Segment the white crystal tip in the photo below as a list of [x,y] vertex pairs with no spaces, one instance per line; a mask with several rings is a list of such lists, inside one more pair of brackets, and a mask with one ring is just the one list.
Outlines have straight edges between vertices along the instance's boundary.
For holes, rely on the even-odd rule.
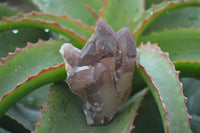
[[66,48],[67,49],[73,45],[70,43],[64,43],[61,47],[59,51],[62,56],[64,56],[64,52]]

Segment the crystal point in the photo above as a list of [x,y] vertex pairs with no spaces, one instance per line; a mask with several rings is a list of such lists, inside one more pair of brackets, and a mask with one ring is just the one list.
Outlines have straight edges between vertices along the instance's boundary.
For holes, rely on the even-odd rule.
[[113,118],[116,111],[125,103],[129,96],[131,92],[132,86],[132,80],[136,58],[136,43],[132,35],[127,28],[123,28],[115,34],[113,30],[101,17],[97,22],[97,25],[94,33],[81,51],[75,48],[70,44],[64,44],[61,49],[60,52],[62,55],[65,62],[67,73],[68,73],[67,82],[72,92],[79,96],[79,97],[83,102],[84,113],[85,113],[87,120],[88,125],[101,125],[109,122]]

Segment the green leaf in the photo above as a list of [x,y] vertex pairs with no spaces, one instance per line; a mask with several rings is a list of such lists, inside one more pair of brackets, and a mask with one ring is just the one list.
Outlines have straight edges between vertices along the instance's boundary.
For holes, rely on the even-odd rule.
[[139,72],[139,70],[138,72],[135,68],[134,73],[132,85],[132,92],[130,93],[134,94],[146,87],[145,81],[144,81]]
[[105,9],[102,12],[102,16],[112,27],[115,31],[117,31],[124,27],[128,27],[129,26],[131,21],[133,21],[137,19],[141,16],[143,11],[144,11],[144,0],[108,0],[105,5]]
[[11,132],[18,132],[25,133],[29,133],[31,132],[27,129],[17,121],[9,116],[8,115],[4,115],[4,116],[0,118],[0,126],[5,129],[6,129]]
[[156,4],[158,4],[164,1],[165,0],[148,0],[146,1],[145,2],[145,9],[148,9],[152,7]]
[[182,77],[191,77],[195,78],[200,79],[200,62],[194,61],[196,62],[191,62],[187,61],[183,62],[184,61],[177,61],[179,62],[175,62],[174,65],[177,67],[175,68],[181,72],[180,75]]
[[[40,38],[44,40],[47,40],[49,36],[49,34],[44,32],[43,30],[35,28],[24,28],[19,30],[15,29],[16,32],[18,32],[14,34],[12,31],[13,29],[6,31],[0,32],[0,57],[7,56],[8,52],[14,51],[15,47],[19,47],[21,48],[25,46],[26,42],[35,42]],[[3,17],[9,17],[15,15],[20,12],[19,10],[12,8],[8,6],[4,5],[0,3],[0,19]],[[15,46],[12,45],[14,44]]]
[[182,86],[179,80],[178,74],[176,71],[174,66],[170,61],[168,57],[168,54],[162,52],[158,46],[152,45],[148,43],[148,44],[140,46],[140,53],[141,51],[140,60],[140,68],[139,70],[141,74],[145,80],[153,95],[158,105],[159,110],[161,114],[162,122],[163,120],[164,131],[167,132],[181,132],[179,133],[184,132],[185,133],[190,132],[190,124],[189,119],[191,119],[188,115],[187,110],[185,105],[185,101],[182,90]]
[[29,94],[23,97],[24,98],[20,100],[19,103],[20,103],[27,106],[28,107],[32,108],[33,109],[38,109],[38,110],[42,108],[42,104],[44,103],[44,99],[47,99],[48,97],[48,91],[51,85],[52,84],[49,84],[45,85],[35,90]]
[[200,38],[200,30],[198,29],[190,28],[192,29],[185,29],[177,28],[179,29],[171,30],[165,30],[161,32],[157,33],[153,33],[147,36],[141,37],[141,41],[145,43],[150,40],[152,44],[153,43],[157,43],[158,45],[162,50],[162,51],[169,52],[169,56],[172,61],[175,62],[180,61],[178,60],[185,61],[192,61],[190,62],[196,61],[200,62],[200,44],[199,46]]
[[152,8],[151,8],[144,13],[138,20],[134,22],[130,28],[133,33],[136,40],[138,43],[138,40],[146,28],[155,20],[160,16],[161,16],[167,12],[168,10],[168,12],[175,9],[186,7],[196,7],[200,6],[200,2],[193,1],[185,2],[181,1],[177,2],[167,2],[167,1],[160,4],[158,5]]
[[141,37],[141,42],[142,40],[145,44],[148,40],[151,40],[151,43],[158,43],[159,47],[164,51],[169,53],[170,58],[174,63],[176,67],[177,70],[181,71],[180,76],[183,77],[194,77],[200,79],[200,56],[199,52],[200,47],[199,42],[200,42],[200,38],[199,33],[200,35],[200,30],[195,28],[186,29],[178,28],[179,29],[169,30],[165,30],[161,32],[157,33],[153,33],[147,36]]
[[18,121],[20,123],[25,127],[31,131],[34,131],[35,129],[35,123],[39,122],[38,121],[37,117],[41,115],[40,109],[42,109],[42,104],[44,103],[44,99],[47,99],[48,97],[49,89],[51,84],[48,84],[41,87],[40,87],[29,94],[25,96],[13,106],[5,113],[7,114]]
[[6,4],[7,5],[11,7],[17,8],[18,9],[24,12],[30,12],[34,10],[38,10],[39,9],[35,9],[38,7],[34,7],[34,5],[31,0],[19,0],[16,2],[17,1],[8,0],[1,0],[1,2],[4,1]]
[[8,55],[8,52],[12,52],[15,51],[16,46],[17,47],[21,48],[25,47],[27,42],[37,43],[35,42],[37,42],[39,38],[44,40],[48,40],[49,36],[49,33],[44,32],[44,30],[36,28],[24,28],[20,29],[16,29],[4,31],[0,32],[0,57],[4,57]]
[[51,14],[35,12],[30,12],[32,13],[24,14],[18,14],[17,16],[9,18],[5,18],[1,21],[2,23],[17,22],[21,20],[25,20],[29,19],[30,21],[39,20],[44,23],[46,23],[45,22],[59,27],[60,24],[60,28],[68,29],[76,33],[77,35],[85,37],[87,39],[89,38],[94,31],[94,28],[88,26],[83,24],[81,21],[78,21],[70,18],[66,15],[59,15],[61,16]]
[[98,133],[107,132],[112,133],[130,132],[130,131],[132,127],[132,123],[135,117],[136,112],[139,106],[141,101],[147,90],[145,89],[129,99],[127,107],[120,113],[117,114],[116,118],[112,120],[109,124],[101,126],[91,126],[87,125],[85,116],[83,112],[82,105],[82,104],[78,97],[72,93],[71,92],[68,88],[66,84],[62,83],[56,83],[53,87],[52,85],[51,93],[47,102],[46,103],[42,112],[42,115],[37,126],[36,131],[38,133],[43,133],[48,132],[46,133],[62,132],[79,133],[83,132],[92,133]]
[[184,94],[188,99],[187,106],[188,106],[188,110],[190,114],[195,114],[200,116],[200,101],[198,100],[200,95],[200,80],[199,80],[192,78],[182,78],[181,80],[184,84],[183,88]]
[[134,122],[135,127],[132,133],[146,133],[148,130],[148,133],[163,133],[164,131],[162,124],[162,122],[159,110],[158,111],[158,107],[151,93],[148,92],[147,96],[146,94],[144,98],[144,99],[141,103],[141,107],[139,108],[138,113]]
[[[158,4],[164,1],[165,0],[149,0],[145,1],[145,9],[147,9],[151,7],[155,6],[155,4]],[[179,0],[166,0],[169,1],[181,1]],[[181,0],[184,1],[192,1],[190,0]],[[197,1],[198,1],[199,0],[197,0]]]
[[65,67],[64,69],[64,64],[55,67],[51,67],[49,66],[54,66],[59,64],[63,62],[63,60],[60,54],[59,55],[59,50],[61,46],[61,45],[66,42],[62,40],[60,41],[50,40],[46,42],[40,41],[34,45],[28,44],[26,48],[22,49],[17,49],[15,53],[10,54],[7,58],[1,60],[4,61],[0,63],[0,100],[1,98],[0,105],[0,116],[10,107],[15,103],[21,98],[35,89],[41,86],[42,85],[56,81],[62,80],[66,78]]
[[191,122],[191,128],[194,133],[198,133],[200,130],[200,116],[194,115],[192,115],[192,119],[193,118]]
[[85,6],[86,5],[90,6],[96,12],[101,8],[103,4],[103,0],[86,0],[88,1],[80,0],[56,0],[58,1],[52,0],[42,0],[44,1],[38,0],[31,0],[36,4],[34,5],[38,6],[41,11],[48,13],[57,14],[57,15],[68,14],[69,16],[70,17],[76,19],[80,19],[86,24],[92,26],[90,25],[95,25],[96,20],[95,18],[92,14]]
[[[200,8],[198,7],[183,7],[185,8],[176,9],[169,11],[163,14],[152,22],[147,28],[144,32],[143,34],[148,34],[153,31],[156,32],[161,31],[165,28],[169,29],[173,29],[178,27],[180,26],[185,28],[189,28],[193,26],[200,28]],[[175,18],[177,19],[174,19]]]
[[19,11],[20,13],[20,11],[14,8],[12,8],[8,6],[1,3],[0,4],[0,19],[3,17],[8,17],[16,15]]
[[184,94],[188,99],[187,103],[188,111],[191,114],[192,118],[191,124],[191,128],[194,133],[198,133],[200,130],[200,102],[199,98],[200,94],[200,80],[199,80],[192,78],[182,78],[181,81],[182,81],[184,86],[183,87]]
[[0,31],[3,31],[11,29],[16,29],[26,27],[34,27],[51,30],[64,35],[70,39],[77,47],[81,45],[78,44],[82,44],[84,47],[84,45],[86,41],[91,35],[93,33],[94,29],[83,24],[82,22],[74,20],[70,18],[66,15],[56,16],[56,15],[40,13],[35,12],[31,12],[31,13],[23,15],[22,14],[18,14],[17,16],[9,18],[5,18],[1,21],[0,22]]
[[42,113],[38,110],[35,110],[32,108],[27,107],[21,104],[18,103],[16,104],[9,109],[6,113],[6,115],[7,115],[12,118],[16,120],[16,121],[20,123],[26,128],[31,131],[33,131],[35,128],[35,124],[38,120],[37,121],[37,116],[38,116]]

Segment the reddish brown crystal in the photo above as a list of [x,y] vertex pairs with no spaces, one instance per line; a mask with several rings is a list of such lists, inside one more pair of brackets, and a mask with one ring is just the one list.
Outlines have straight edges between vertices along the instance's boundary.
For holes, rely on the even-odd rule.
[[113,30],[101,17],[97,22],[95,32],[88,41],[85,46],[81,51],[77,49],[70,44],[64,44],[61,49],[60,52],[62,55],[66,65],[66,69],[68,74],[67,81],[72,92],[73,92],[79,96],[83,102],[84,106],[84,111],[89,125],[100,125],[104,124],[108,122],[114,117],[114,113],[118,110],[123,103],[125,103],[128,97],[131,92],[132,84],[132,79],[134,70],[136,53],[136,43],[132,35],[127,28],[123,28],[115,34]]

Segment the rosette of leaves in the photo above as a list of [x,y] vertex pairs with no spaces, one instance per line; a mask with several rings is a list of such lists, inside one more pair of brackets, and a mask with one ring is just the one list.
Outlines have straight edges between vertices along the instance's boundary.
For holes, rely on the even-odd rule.
[[[29,132],[34,131],[38,133],[51,132],[111,132],[115,133],[128,132],[158,132],[185,133],[189,132],[200,133],[200,108],[199,99],[200,93],[199,89],[200,81],[200,29],[200,2],[197,0],[178,0],[174,1],[150,0],[90,0],[86,1],[76,0],[60,0],[56,1],[50,0],[28,0],[17,3],[8,1],[1,2],[0,7],[0,54],[1,58],[0,69],[0,120],[1,132]],[[140,50],[140,65],[138,69],[135,69],[133,81],[132,93],[126,103],[116,112],[116,116],[112,121],[107,124],[99,126],[88,126],[82,108],[82,103],[77,96],[70,92],[67,84],[63,82],[67,77],[62,58],[59,52],[61,45],[67,42],[72,44],[80,50],[94,32],[95,21],[101,16],[116,32],[123,27],[128,27],[137,42],[137,46]],[[37,113],[41,108],[41,114]],[[31,7],[28,11],[24,9]],[[30,9],[35,10],[30,12]]]

